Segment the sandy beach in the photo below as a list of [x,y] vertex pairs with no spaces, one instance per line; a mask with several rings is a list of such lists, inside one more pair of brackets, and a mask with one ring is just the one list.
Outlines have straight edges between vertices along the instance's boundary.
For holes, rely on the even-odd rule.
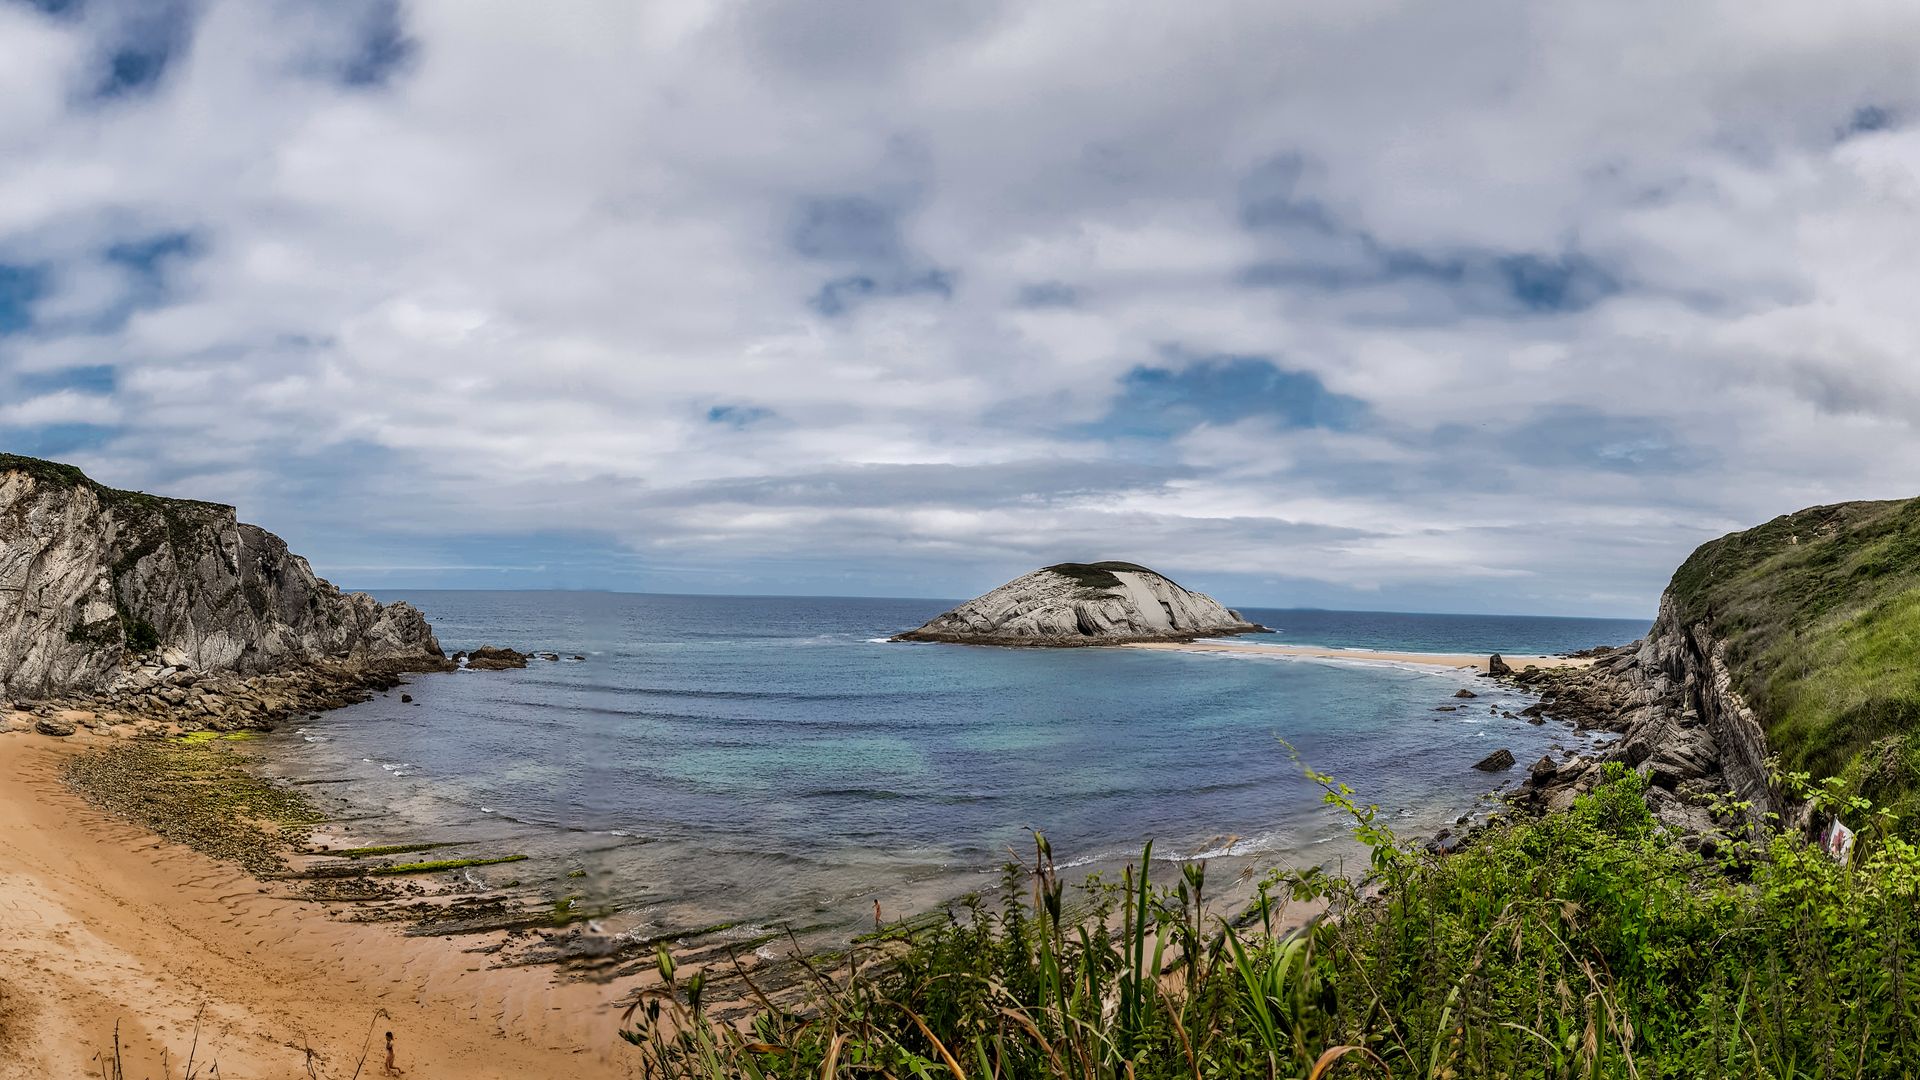
[[[1302,658],[1401,664],[1418,664],[1458,669],[1470,669],[1483,673],[1488,670],[1489,657],[1485,655],[1402,652],[1328,648],[1311,646],[1254,644],[1230,640],[1201,640],[1181,643],[1138,643],[1121,646],[1126,648],[1188,652],[1223,653],[1270,659]],[[1591,659],[1532,655],[1507,655],[1502,658],[1516,672],[1529,666],[1548,668],[1589,666]]]
[[367,1045],[361,1077],[384,1076],[383,1033],[394,1032],[397,1064],[410,1078],[625,1077],[636,1073],[616,1033],[621,986],[559,980],[547,967],[493,969],[482,938],[407,937],[395,926],[351,923],[227,865],[98,812],[62,786],[59,765],[88,741],[17,733],[0,735],[0,1047],[0,1079],[99,1076],[97,1055],[113,1053],[116,1025],[127,1077],[180,1076],[190,1050],[201,1071],[215,1061],[224,1079],[352,1076]]

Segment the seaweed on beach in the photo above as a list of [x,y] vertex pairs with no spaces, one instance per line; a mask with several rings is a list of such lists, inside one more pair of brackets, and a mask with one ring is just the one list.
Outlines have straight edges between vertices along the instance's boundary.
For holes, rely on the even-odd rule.
[[245,758],[222,743],[141,738],[118,743],[72,758],[64,768],[65,783],[95,806],[141,824],[166,839],[185,844],[210,856],[234,862],[259,876],[284,872],[284,853],[324,816],[300,793],[249,772]]

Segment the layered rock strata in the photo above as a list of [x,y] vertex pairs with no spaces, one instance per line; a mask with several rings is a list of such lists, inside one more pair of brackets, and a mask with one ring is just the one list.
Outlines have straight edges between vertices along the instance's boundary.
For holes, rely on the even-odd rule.
[[[1588,668],[1529,669],[1511,677],[1542,697],[1523,714],[1569,721],[1580,729],[1616,731],[1620,737],[1593,753],[1538,763],[1511,801],[1525,808],[1547,811],[1562,809],[1598,784],[1606,763],[1617,762],[1648,778],[1647,802],[1658,819],[1692,846],[1717,844],[1725,833],[1762,821],[1767,814],[1794,812],[1770,782],[1767,739],[1757,716],[1734,686],[1725,659],[1725,647],[1708,623],[1685,624],[1669,596],[1646,639],[1600,654]],[[1713,804],[1728,798],[1747,807],[1738,813],[1713,813]]]

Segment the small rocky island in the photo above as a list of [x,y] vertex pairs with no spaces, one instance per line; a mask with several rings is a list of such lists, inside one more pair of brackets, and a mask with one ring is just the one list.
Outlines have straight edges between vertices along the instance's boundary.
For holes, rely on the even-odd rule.
[[897,635],[895,641],[1054,647],[1090,646],[1142,642],[1182,642],[1200,638],[1266,632],[1266,628],[1253,623],[1204,594],[1189,591],[1155,571],[1131,562],[1063,563],[1036,570],[950,610],[914,630]]

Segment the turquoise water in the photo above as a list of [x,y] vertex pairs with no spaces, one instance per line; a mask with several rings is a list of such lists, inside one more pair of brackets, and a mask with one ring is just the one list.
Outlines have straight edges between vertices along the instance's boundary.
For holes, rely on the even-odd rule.
[[[526,851],[534,860],[499,869],[522,881],[624,908],[626,928],[658,932],[725,921],[787,919],[828,930],[869,920],[875,899],[898,914],[992,883],[1010,851],[1028,851],[1033,827],[1046,831],[1061,859],[1093,870],[1117,864],[1151,837],[1161,857],[1212,857],[1236,873],[1348,855],[1340,823],[1322,809],[1278,740],[1285,738],[1316,768],[1336,774],[1416,833],[1473,809],[1494,781],[1469,766],[1503,745],[1523,761],[1578,743],[1566,730],[1502,717],[1531,700],[1460,672],[1424,667],[1111,649],[1027,650],[884,642],[951,605],[939,600],[701,597],[582,593],[397,593],[425,610],[449,651],[491,643],[584,656],[507,672],[417,676],[408,690],[310,720],[270,741],[273,763],[296,778],[348,780],[319,787],[380,837],[454,835],[477,852]],[[1278,633],[1249,639],[1435,652],[1550,652],[1629,640],[1646,629],[1638,622],[1246,610]]]

